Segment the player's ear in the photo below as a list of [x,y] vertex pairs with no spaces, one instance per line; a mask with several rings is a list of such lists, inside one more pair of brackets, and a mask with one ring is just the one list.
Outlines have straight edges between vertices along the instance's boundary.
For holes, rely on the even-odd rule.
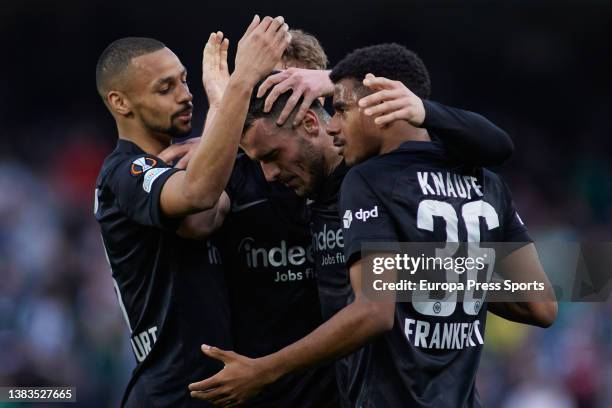
[[122,116],[126,116],[130,114],[132,110],[130,102],[127,97],[123,92],[119,91],[109,91],[106,97],[108,105],[112,112]]
[[309,136],[314,137],[318,136],[320,128],[320,124],[319,119],[317,115],[313,110],[309,109],[306,113],[302,121],[301,125],[305,131]]

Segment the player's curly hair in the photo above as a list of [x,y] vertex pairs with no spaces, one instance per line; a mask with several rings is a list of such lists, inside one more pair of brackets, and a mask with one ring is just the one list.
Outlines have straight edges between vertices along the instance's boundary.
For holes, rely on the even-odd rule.
[[429,97],[431,92],[431,84],[428,72],[423,62],[416,53],[397,43],[387,43],[357,49],[350,53],[335,66],[330,74],[331,81],[336,83],[345,78],[352,78],[361,83],[366,74],[370,73],[393,80],[400,81],[419,97],[425,99]]

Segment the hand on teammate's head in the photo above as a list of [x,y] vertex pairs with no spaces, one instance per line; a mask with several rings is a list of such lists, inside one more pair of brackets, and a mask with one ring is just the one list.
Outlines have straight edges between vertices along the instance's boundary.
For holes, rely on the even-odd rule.
[[375,92],[365,97],[361,98],[358,102],[359,107],[363,109],[366,116],[371,116],[375,117],[374,122],[381,127],[387,126],[393,122],[400,120],[408,121],[411,125],[419,127],[423,124],[425,117],[425,109],[421,99],[401,82],[382,77],[377,77],[370,73],[366,75],[363,81],[364,86]]
[[280,126],[284,124],[302,98],[302,102],[297,112],[293,121],[294,127],[301,123],[307,111],[315,100],[320,97],[333,94],[333,84],[329,78],[328,71],[294,68],[288,68],[288,69],[268,77],[259,88],[257,93],[257,97],[262,97],[272,88],[265,101],[264,112],[269,112],[277,99],[282,94],[290,90],[292,91],[292,95],[288,100],[276,123]]

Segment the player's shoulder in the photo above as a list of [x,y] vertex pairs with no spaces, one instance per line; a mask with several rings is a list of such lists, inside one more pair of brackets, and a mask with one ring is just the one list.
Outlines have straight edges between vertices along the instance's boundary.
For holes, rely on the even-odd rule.
[[243,152],[239,152],[236,157],[231,175],[227,186],[239,192],[242,189],[256,185],[260,187],[266,183],[265,177],[258,163],[252,159]]
[[109,179],[120,165],[123,161],[127,159],[125,153],[120,151],[116,148],[105,158],[100,169],[97,181],[98,187],[108,183]]
[[483,167],[482,171],[485,189],[485,193],[494,194],[505,195],[509,193],[509,189],[505,181],[501,175]]
[[415,141],[409,141],[403,143],[396,149],[390,152],[373,157],[362,163],[364,169],[370,169],[374,172],[384,170],[403,169],[420,166],[425,163],[430,164],[449,164],[452,160],[447,154],[443,146],[435,142]]
[[97,181],[97,186],[112,185],[118,182],[119,180],[128,178],[133,179],[138,179],[147,175],[149,178],[158,176],[164,172],[172,168],[158,157],[147,153],[143,151],[133,143],[123,140],[119,140],[117,146],[105,159],[102,165]]
[[259,180],[263,178],[264,183],[265,181],[265,177],[258,161],[251,159],[248,155],[241,151],[239,151],[236,156],[232,172],[232,177],[237,178],[242,178]]
[[376,181],[380,176],[379,170],[381,166],[374,165],[368,161],[366,161],[353,166],[348,169],[343,179],[342,184],[343,189],[360,186],[365,184],[370,185],[376,185]]
[[399,148],[387,153],[372,157],[367,160],[352,167],[346,175],[346,179],[350,182],[357,182],[358,179],[379,189],[391,189],[394,180],[398,178],[401,174],[408,172],[412,169],[421,167],[425,164],[429,166],[446,163],[448,159],[443,148],[438,143],[428,142],[409,141],[402,143]]
[[236,156],[236,157],[234,165],[235,168],[244,168],[244,169],[248,168],[252,168],[253,164],[256,164],[250,157],[243,152],[239,151]]

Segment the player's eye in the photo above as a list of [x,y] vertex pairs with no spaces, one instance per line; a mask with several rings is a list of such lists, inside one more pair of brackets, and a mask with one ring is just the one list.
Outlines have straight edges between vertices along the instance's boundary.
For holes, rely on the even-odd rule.
[[158,93],[164,95],[169,93],[171,88],[172,87],[168,86],[158,90]]
[[259,159],[262,162],[267,163],[273,160],[277,157],[278,153],[277,149],[272,151],[266,154]]

